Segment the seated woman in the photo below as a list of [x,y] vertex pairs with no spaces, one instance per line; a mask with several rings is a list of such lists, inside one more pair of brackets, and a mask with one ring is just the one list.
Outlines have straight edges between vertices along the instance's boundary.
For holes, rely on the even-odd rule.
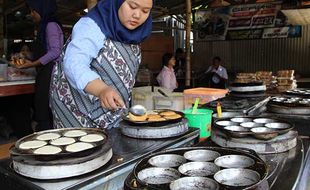
[[162,59],[163,67],[161,71],[156,78],[160,86],[168,89],[172,91],[178,87],[177,81],[176,78],[173,67],[175,66],[176,61],[174,55],[170,53],[167,53],[163,55]]

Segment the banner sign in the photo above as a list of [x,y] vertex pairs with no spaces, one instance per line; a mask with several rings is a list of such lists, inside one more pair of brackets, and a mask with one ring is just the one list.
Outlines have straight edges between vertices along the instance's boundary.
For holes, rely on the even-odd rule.
[[[250,4],[216,8],[215,9],[199,10],[195,12],[195,22],[197,31],[197,40],[211,41],[220,40],[256,39],[263,38],[265,39],[270,38],[283,38],[292,37],[288,34],[290,28],[295,28],[291,26],[286,26],[287,19],[285,15],[280,11],[282,5],[276,4],[259,3],[261,4]],[[294,36],[302,35],[300,29],[300,32]]]
[[229,30],[234,29],[232,30],[239,29],[260,28],[271,27],[275,25],[275,20],[277,13],[280,9],[280,5],[268,4],[255,4],[251,5],[240,5],[231,7],[229,14],[229,21],[228,28]]
[[288,36],[289,31],[289,27],[281,27],[279,28],[270,28],[264,29],[263,35],[262,37],[263,39],[272,38],[287,38]]
[[284,26],[286,27],[267,28],[261,29],[241,30],[232,30],[228,31],[226,36],[226,40],[234,40],[253,39],[262,39],[281,38],[288,38],[301,37],[301,26]]
[[228,31],[226,38],[228,40],[234,40],[251,39],[260,39],[262,35],[263,31],[263,29],[254,29],[252,30],[236,30]]

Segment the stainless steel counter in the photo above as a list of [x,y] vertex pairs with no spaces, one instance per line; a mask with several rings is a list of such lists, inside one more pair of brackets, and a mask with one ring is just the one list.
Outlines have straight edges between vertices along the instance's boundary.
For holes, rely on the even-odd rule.
[[[289,115],[268,113],[264,113],[264,115],[272,115],[277,117],[281,119],[285,119],[295,124],[295,130],[297,130],[299,135],[299,139],[302,143],[299,151],[296,152],[293,149],[287,154],[284,153],[278,156],[284,157],[283,161],[285,161],[284,165],[279,173],[281,173],[279,176],[280,180],[274,183],[274,189],[281,189],[306,190],[310,190],[310,147],[309,149],[310,143],[310,125],[309,127],[310,120],[310,116],[304,115]],[[295,176],[297,176],[294,186],[289,185],[293,183],[292,179]],[[298,177],[297,172],[300,166]],[[298,149],[299,143],[296,148]],[[296,156],[300,158],[298,160]],[[291,155],[294,154],[295,156]],[[291,151],[294,151],[293,153]]]
[[111,129],[108,133],[113,150],[113,156],[106,166],[87,174],[77,177],[60,180],[36,180],[27,178],[17,174],[10,168],[11,160],[7,159],[0,162],[0,179],[1,189],[21,189],[25,190],[29,189],[33,190],[40,189],[48,189],[52,190],[63,189],[99,189],[114,190],[123,188],[123,183],[125,179],[134,166],[137,160],[153,152],[169,148],[173,148],[186,146],[190,146],[198,142],[199,134],[199,130],[195,129],[190,129],[186,134],[179,137],[156,140],[144,140],[131,138],[121,135],[118,129]]
[[261,158],[268,164],[269,168],[269,175],[267,179],[269,183],[270,190],[290,190],[297,189],[296,186],[300,185],[302,173],[304,168],[305,160],[305,155],[308,149],[309,145],[309,139],[300,139],[299,137],[298,142],[296,147],[288,151],[283,153],[275,154],[260,155]]
[[[310,149],[308,149],[305,159],[305,162],[301,176],[299,179],[299,181],[297,185],[296,184],[296,189],[299,190],[310,190]],[[308,139],[308,144],[310,143]]]

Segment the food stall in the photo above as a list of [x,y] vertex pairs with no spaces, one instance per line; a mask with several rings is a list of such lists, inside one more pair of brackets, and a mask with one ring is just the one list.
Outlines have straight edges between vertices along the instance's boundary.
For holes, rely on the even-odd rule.
[[[253,114],[257,112],[243,112],[237,109],[233,112],[227,112],[226,108],[225,99],[230,100],[231,96],[228,96],[219,100],[223,101],[223,118],[217,119],[215,113],[213,120],[213,124],[211,137],[198,143],[199,131],[197,128],[191,128],[187,131],[176,134],[171,133],[172,137],[161,138],[162,136],[143,136],[139,132],[135,126],[131,126],[123,123],[120,128],[114,129],[107,131],[107,137],[113,151],[113,155],[110,161],[97,169],[81,175],[58,179],[36,179],[37,177],[31,175],[27,177],[19,174],[19,171],[15,171],[12,162],[13,157],[0,162],[1,179],[5,181],[6,188],[13,189],[23,188],[24,189],[128,189],[137,189],[137,182],[133,183],[136,180],[132,173],[137,165],[142,162],[161,153],[168,153],[183,150],[180,154],[185,154],[184,150],[207,149],[216,150],[220,152],[225,148],[235,153],[240,151],[248,155],[252,154],[257,155],[256,159],[261,159],[266,166],[266,176],[262,178],[257,189],[306,189],[309,184],[309,177],[308,173],[310,151],[309,150],[310,140],[306,131],[299,130],[307,125],[306,115],[294,116],[294,119],[285,115],[274,114],[265,110],[253,116],[244,115],[248,113]],[[255,144],[260,146],[251,147],[256,153],[247,149],[238,148],[234,148],[232,139],[239,139],[239,147],[249,148],[249,145],[243,146],[253,140],[250,136],[241,138],[237,137],[230,137],[223,145],[218,139],[224,138],[227,133],[219,135],[218,128],[221,121],[230,121],[231,119],[235,122],[245,122],[245,119],[251,119],[258,123],[273,119],[277,122],[287,123],[290,124],[289,132],[267,140],[256,139]],[[247,103],[239,104],[237,106],[244,106],[243,110],[249,110],[262,102],[265,98],[260,97],[257,99],[247,99]],[[144,130],[147,135],[148,126],[148,122],[137,127]],[[167,122],[163,128],[167,129],[175,129],[176,126]],[[240,115],[230,116],[225,116],[225,113],[237,113]],[[208,107],[212,109],[214,102],[207,103]],[[283,140],[286,135],[292,137]],[[229,108],[231,109],[234,107],[231,102]],[[128,135],[128,128],[133,129]],[[242,143],[242,138],[249,139]],[[152,186],[145,187],[142,188],[152,189]],[[160,131],[155,134],[164,135]],[[279,133],[287,128],[285,126]],[[180,128],[185,127],[181,123]],[[234,97],[233,102],[237,101]],[[277,144],[272,141],[280,142]],[[265,101],[263,107],[267,104]],[[161,128],[159,125],[155,128]]]
[[[181,164],[189,164],[189,158],[185,158],[185,154],[190,151],[201,150],[213,150],[223,157],[229,155],[247,156],[248,161],[256,163],[245,167],[252,170],[240,170],[249,172],[242,178],[253,177],[254,183],[237,185],[222,183],[219,188],[219,180],[215,175],[219,172],[225,173],[227,166],[217,165],[220,169],[214,173],[206,175],[213,180],[203,179],[215,185],[215,189],[269,189],[273,190],[306,189],[310,187],[310,151],[309,147],[310,143],[308,126],[310,102],[308,98],[301,99],[277,97],[280,93],[270,95],[264,82],[244,83],[239,81],[231,85],[230,94],[223,98],[227,91],[215,94],[216,98],[210,97],[207,92],[201,98],[207,96],[214,100],[199,108],[213,109],[214,113],[218,111],[218,101],[221,101],[222,117],[218,118],[216,113],[213,117],[212,124],[205,128],[213,131],[208,139],[199,139],[200,131],[196,128],[189,127],[184,115],[178,110],[167,110],[180,114],[181,118],[169,118],[174,122],[166,121],[149,125],[145,118],[137,123],[132,121],[129,116],[124,118],[121,127],[105,131],[103,135],[105,140],[103,148],[91,147],[92,151],[87,154],[71,154],[67,146],[56,149],[56,153],[61,152],[65,155],[56,156],[36,154],[37,148],[29,148],[24,151],[21,145],[27,139],[35,140],[46,132],[36,133],[19,140],[11,149],[11,157],[0,161],[0,183],[4,189],[104,189],[112,190],[117,189],[168,189],[172,187],[172,179],[162,186],[154,186],[148,184],[149,180],[157,170],[147,171],[147,178],[139,177],[140,168],[147,169],[149,160],[162,154],[177,154],[176,159],[182,157]],[[19,82],[0,82],[0,97],[33,92],[33,80]],[[191,75],[189,32],[187,32],[186,46],[187,52],[186,77],[187,86],[196,77]],[[190,89],[184,93],[185,97],[181,107],[191,107],[195,98]],[[295,85],[294,79],[282,79],[278,81],[282,90]],[[226,48],[225,44],[218,48],[211,48],[214,46],[203,46],[197,51],[217,53],[222,52],[217,50]],[[176,165],[171,171],[178,174],[173,179],[183,178],[188,174],[176,171],[180,165]],[[271,73],[259,73],[264,80],[273,80]],[[72,129],[55,129],[49,133],[58,133],[65,136],[63,131]],[[200,43],[205,43],[205,38],[213,38],[202,32],[205,37],[200,36]],[[189,22],[191,2],[188,0],[187,18]],[[237,75],[241,81],[254,75]],[[233,30],[226,34],[230,37],[239,37]],[[55,139],[45,139],[45,144],[53,145]],[[232,51],[224,55],[230,55],[234,58],[241,58]],[[213,34],[218,41],[226,38],[222,35]],[[259,124],[257,132],[250,130],[254,124]],[[174,98],[170,96],[169,103],[160,106],[171,106]],[[153,102],[148,101],[149,95],[143,101],[154,106]],[[205,59],[208,55],[200,54],[201,59]],[[233,69],[237,68],[232,64],[227,68]],[[216,157],[210,162],[216,165]],[[267,125],[271,123],[281,123],[279,125]],[[83,142],[80,137],[73,140]],[[270,8],[272,13],[276,8],[265,6]],[[213,51],[207,51],[203,48],[209,48]],[[154,117],[155,121],[163,118]],[[187,31],[192,30],[188,24]],[[306,89],[303,93],[310,93]],[[297,92],[291,91],[287,95]],[[219,20],[222,17],[213,17]],[[219,31],[214,28],[212,32]],[[264,123],[257,121],[262,119]],[[205,130],[202,126],[199,130]],[[248,122],[252,124],[242,124]],[[258,130],[268,130],[262,132]]]

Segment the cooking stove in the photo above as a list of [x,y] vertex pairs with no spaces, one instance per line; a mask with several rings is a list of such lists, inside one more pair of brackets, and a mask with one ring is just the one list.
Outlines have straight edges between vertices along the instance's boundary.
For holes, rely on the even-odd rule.
[[[140,172],[147,168],[151,170],[156,166],[149,164],[149,160],[156,157],[160,155],[184,155],[185,152],[189,152],[195,150],[211,150],[216,152],[223,156],[231,154],[232,155],[236,154],[251,157],[256,164],[252,166],[247,169],[251,169],[260,174],[260,182],[257,182],[257,184],[252,184],[252,186],[246,189],[265,190],[269,190],[269,186],[266,178],[268,174],[267,170],[267,166],[259,157],[254,151],[250,151],[247,149],[238,149],[222,148],[213,146],[209,147],[201,147],[188,147],[184,148],[172,149],[159,153],[155,153],[152,155],[144,158],[137,163],[130,174],[129,174],[124,182],[124,190],[141,190],[145,189],[156,190],[169,190],[169,183],[161,183],[165,180],[168,181],[172,181],[173,173],[159,175],[161,171],[154,171],[154,173],[142,173]],[[223,185],[219,184],[219,190],[234,189],[245,189],[241,187],[230,187]],[[140,177],[145,179],[145,175],[149,176],[153,180],[148,185],[146,181],[140,179]],[[166,161],[170,163],[173,162],[166,157],[165,159],[159,159],[161,164],[162,164]],[[196,182],[196,185],[201,188],[204,185],[203,182]],[[174,162],[178,165],[185,162],[178,163],[177,157],[174,157]],[[180,171],[179,166],[170,166],[170,169],[174,168]],[[183,177],[185,177],[189,174],[183,174],[175,178]],[[208,176],[208,178],[214,180],[213,174]],[[179,187],[175,189],[188,189],[190,188]],[[215,162],[214,160],[210,160],[209,163]],[[193,162],[186,162],[189,163],[195,163]]]
[[[141,187],[137,182],[137,180],[132,171],[127,177],[124,183],[124,190],[143,190],[147,187]],[[254,190],[269,190],[270,188],[267,180],[265,180],[261,182]],[[152,188],[148,188],[148,189],[153,190],[160,190],[158,189]]]
[[218,102],[222,103],[221,104],[222,111],[229,112],[241,112],[246,114],[247,113],[253,109],[256,105],[265,100],[266,100],[267,97],[266,96],[262,97],[248,98],[243,98],[231,96],[226,96],[226,97],[216,100],[213,101],[203,105],[202,107],[211,109],[215,111],[216,111],[217,103]]
[[280,97],[274,97],[268,102],[267,107],[268,111],[272,112],[273,113],[288,115],[300,115],[309,116],[310,114],[310,99],[306,99],[298,97],[282,97],[278,96]]
[[21,189],[26,190],[40,190],[45,189],[49,190],[62,189],[101,189],[105,190],[118,189],[122,189],[124,180],[133,167],[136,161],[153,152],[169,148],[173,148],[186,146],[190,146],[198,142],[199,138],[199,129],[191,128],[184,134],[176,137],[161,139],[141,139],[131,138],[121,134],[120,129],[117,128],[107,131],[109,138],[109,142],[112,146],[113,151],[113,155],[110,161],[103,166],[91,172],[82,175],[66,178],[50,180],[42,180],[25,177],[17,173],[11,168],[12,160],[11,158],[2,160],[0,162],[0,180],[1,188],[13,190]]
[[135,138],[150,139],[157,139],[173,137],[179,136],[187,132],[188,130],[188,123],[186,119],[182,119],[180,122],[172,123],[167,124],[162,126],[155,126],[147,125],[139,126],[131,125],[125,122],[124,121],[120,123],[120,127],[121,133],[127,136]]
[[87,156],[81,157],[79,158],[69,157],[65,159],[48,161],[31,160],[26,160],[22,158],[14,158],[11,167],[13,169],[18,173],[24,176],[37,179],[59,179],[77,176],[90,172],[99,168],[106,164],[112,157],[113,153],[112,154],[112,148],[109,148],[104,147],[99,150]]
[[266,89],[266,85],[265,85],[261,82],[251,82],[249,83],[232,83],[229,88],[230,90],[230,95],[235,97],[248,98],[262,97],[265,96]]

